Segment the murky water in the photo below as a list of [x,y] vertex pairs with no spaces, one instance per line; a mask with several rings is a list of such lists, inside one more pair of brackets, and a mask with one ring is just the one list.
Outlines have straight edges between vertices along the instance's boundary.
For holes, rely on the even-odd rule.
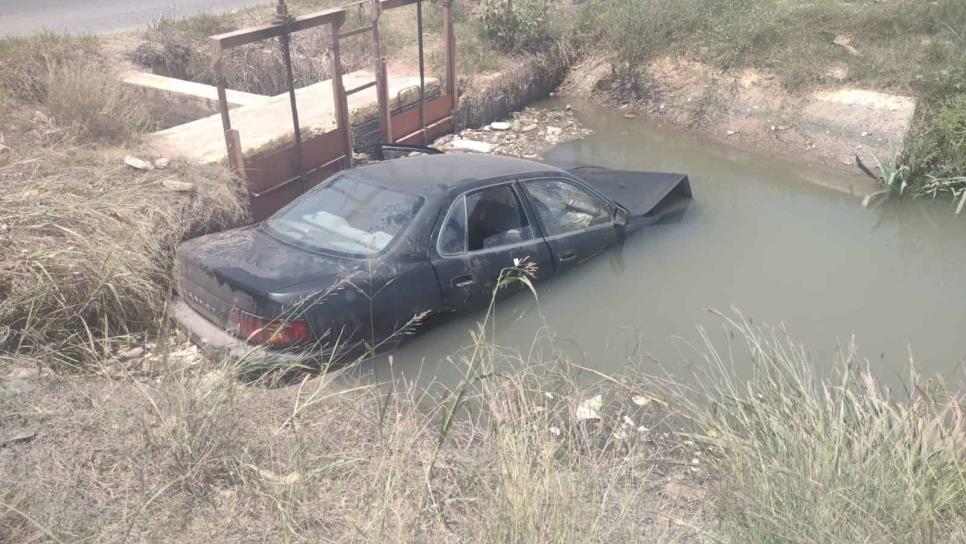
[[[528,350],[537,334],[553,336],[553,345],[581,363],[607,371],[660,364],[685,377],[701,362],[690,345],[700,344],[696,326],[703,325],[725,346],[721,318],[708,313],[709,308],[730,312],[735,307],[758,323],[782,324],[809,349],[817,365],[827,365],[854,334],[860,350],[884,380],[895,382],[897,373],[906,376],[910,350],[918,369],[929,375],[962,376],[962,362],[966,356],[966,217],[954,215],[946,202],[913,201],[866,211],[858,198],[809,183],[808,179],[848,184],[849,178],[704,141],[684,132],[588,105],[575,104],[581,120],[596,132],[587,139],[561,145],[548,154],[548,161],[600,165],[614,168],[686,172],[691,178],[695,198],[681,222],[656,226],[628,240],[624,246],[539,287],[539,305],[526,295],[516,296],[499,307],[496,330],[497,343]],[[469,342],[469,331],[481,315],[433,326],[405,344],[393,355],[395,373],[453,383],[460,372],[444,358]],[[385,360],[370,366],[378,374]]]

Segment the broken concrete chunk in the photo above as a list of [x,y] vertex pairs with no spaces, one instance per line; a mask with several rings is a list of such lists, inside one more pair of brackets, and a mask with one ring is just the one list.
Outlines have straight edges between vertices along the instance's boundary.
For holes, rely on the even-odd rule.
[[492,150],[492,146],[487,143],[474,140],[462,139],[456,139],[449,144],[452,149],[466,151],[481,153],[490,153]]
[[189,192],[194,190],[195,184],[190,182],[186,182],[177,180],[169,179],[161,182],[162,187],[166,190],[174,192]]
[[597,395],[580,403],[576,410],[576,418],[579,420],[600,420],[600,411],[602,407],[602,395]]
[[124,160],[125,164],[135,169],[143,171],[151,171],[155,169],[154,165],[152,163],[130,155],[127,155]]
[[494,122],[489,125],[492,130],[499,131],[506,131],[512,129],[512,124],[509,122]]
[[163,169],[167,167],[170,163],[170,159],[168,158],[159,158],[154,161],[154,164],[155,168],[159,169]]

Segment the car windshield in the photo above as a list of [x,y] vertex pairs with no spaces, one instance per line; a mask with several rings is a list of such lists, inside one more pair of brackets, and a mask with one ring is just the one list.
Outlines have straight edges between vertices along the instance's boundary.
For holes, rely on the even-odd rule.
[[363,256],[372,256],[384,250],[415,216],[423,203],[424,198],[372,185],[347,176],[342,176],[327,184],[319,186],[277,213],[266,221],[268,226],[277,233],[318,249]]

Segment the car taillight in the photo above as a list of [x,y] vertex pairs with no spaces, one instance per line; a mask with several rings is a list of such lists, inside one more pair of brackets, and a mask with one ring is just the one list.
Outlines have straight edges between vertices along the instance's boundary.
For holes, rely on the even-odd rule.
[[309,326],[304,320],[290,320],[284,321],[268,320],[236,309],[232,311],[229,326],[236,335],[254,344],[275,346],[279,347],[290,346],[304,341],[309,338]]

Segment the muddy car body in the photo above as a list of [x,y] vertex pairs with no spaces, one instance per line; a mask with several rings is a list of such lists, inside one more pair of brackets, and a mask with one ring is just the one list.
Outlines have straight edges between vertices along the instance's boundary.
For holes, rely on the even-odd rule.
[[522,261],[534,264],[536,280],[558,274],[600,253],[634,231],[671,213],[692,195],[687,177],[679,174],[624,172],[600,168],[579,168],[567,171],[532,161],[497,156],[440,154],[388,160],[337,173],[262,223],[186,241],[178,247],[176,261],[177,297],[172,304],[174,319],[204,348],[239,355],[282,359],[308,356],[324,360],[336,353],[351,353],[361,346],[382,346],[400,337],[417,320],[431,314],[472,311],[487,306],[501,271]]

